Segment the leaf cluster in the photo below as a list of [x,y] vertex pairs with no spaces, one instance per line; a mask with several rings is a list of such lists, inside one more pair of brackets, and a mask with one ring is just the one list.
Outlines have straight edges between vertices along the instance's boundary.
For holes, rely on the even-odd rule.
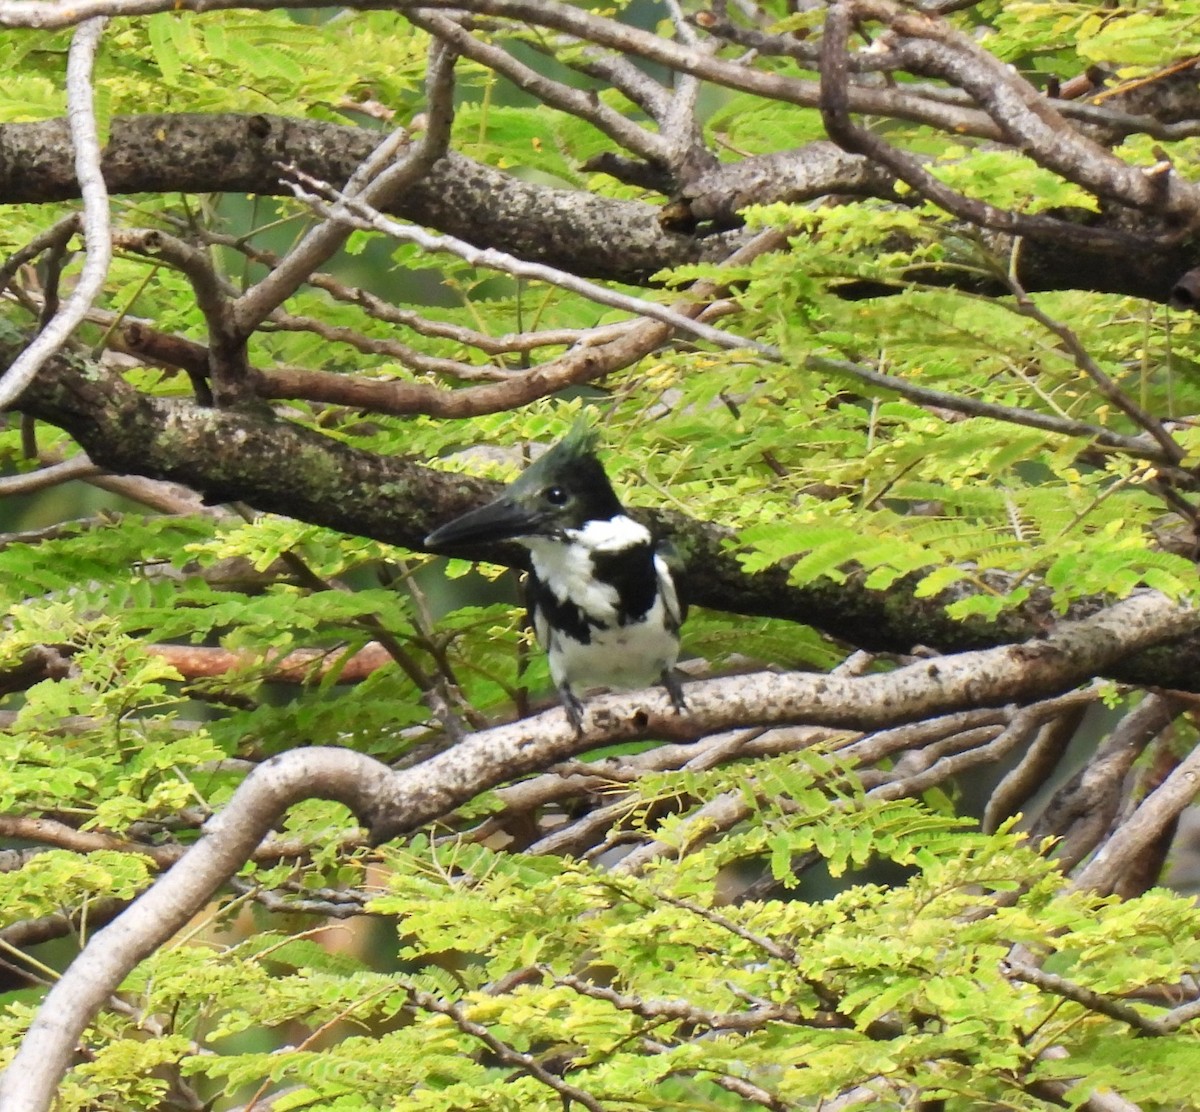
[[[1115,997],[1178,977],[1200,961],[1191,902],[1159,890],[1123,903],[1065,889],[1063,877],[1018,833],[983,836],[917,800],[882,805],[855,791],[836,762],[810,755],[755,769],[753,784],[740,780],[754,813],[740,832],[634,877],[573,861],[501,853],[455,839],[418,838],[387,853],[388,880],[369,908],[399,931],[399,948],[375,942],[355,955],[329,952],[314,936],[266,933],[161,952],[124,986],[139,1015],[172,1012],[174,1035],[168,1046],[194,1083],[247,1092],[265,1080],[297,1089],[306,1108],[557,1108],[560,1097],[536,1073],[540,1067],[609,1107],[752,1108],[731,1082],[785,1104],[805,1104],[866,1083],[881,1107],[903,1108],[914,1091],[959,1110],[999,1102],[1034,1108],[1058,1107],[1038,1086],[1069,1076],[1081,1100],[1122,1070],[1121,1089],[1147,1099],[1181,1100],[1197,1040],[1190,1029],[1154,1042],[1143,1058],[1122,1022],[1006,976],[1006,959],[1015,946],[1032,950],[1065,979]],[[719,894],[740,861],[768,855],[777,874],[814,849],[853,880],[834,891],[807,877],[787,898],[729,904]],[[686,791],[694,808],[736,781],[725,772],[665,776],[646,795]],[[117,1031],[110,1050],[85,1071],[88,1086],[117,1085],[129,1064]],[[287,1029],[291,1045],[268,1052],[253,1045],[261,1033]],[[863,872],[886,862],[907,878],[887,887]]]

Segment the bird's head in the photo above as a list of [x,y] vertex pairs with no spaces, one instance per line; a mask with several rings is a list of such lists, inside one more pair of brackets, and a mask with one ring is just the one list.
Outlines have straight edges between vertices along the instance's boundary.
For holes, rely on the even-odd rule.
[[597,434],[581,418],[563,439],[540,456],[494,500],[447,523],[426,537],[427,546],[437,548],[537,537],[564,537],[567,531],[581,528],[588,521],[610,519],[624,513],[596,453]]

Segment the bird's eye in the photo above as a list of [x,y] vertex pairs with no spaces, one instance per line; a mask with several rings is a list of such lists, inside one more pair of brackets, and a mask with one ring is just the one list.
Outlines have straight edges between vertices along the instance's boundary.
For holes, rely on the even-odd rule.
[[566,504],[569,496],[566,490],[559,486],[553,486],[546,488],[543,492],[543,497],[546,502],[554,506],[561,506]]

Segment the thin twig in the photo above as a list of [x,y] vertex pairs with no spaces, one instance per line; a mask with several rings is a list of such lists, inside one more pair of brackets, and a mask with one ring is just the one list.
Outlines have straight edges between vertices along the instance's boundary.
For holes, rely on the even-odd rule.
[[1142,1034],[1153,1035],[1166,1034],[1155,1019],[1144,1015],[1132,1006],[1020,960],[1011,954],[1001,965],[1002,974],[1014,980],[1026,983],[1079,1004],[1087,1009],[1124,1023]]
[[1162,450],[1163,456],[1171,465],[1180,466],[1187,454],[1156,417],[1145,410],[1118,386],[1091,356],[1072,329],[1049,316],[1040,309],[1011,272],[1007,277],[1007,281],[1015,296],[1015,311],[1020,315],[1037,322],[1058,338],[1071,357],[1076,367],[1087,375],[1099,389],[1102,395],[1151,436]]
[[665,146],[661,137],[639,126],[627,116],[611,108],[588,90],[570,86],[554,80],[521,62],[505,49],[476,38],[457,19],[426,9],[414,9],[407,14],[411,22],[454,48],[457,52],[505,77],[517,87],[528,92],[544,104],[584,120],[621,146],[650,161],[665,161]]
[[101,474],[103,470],[92,463],[85,453],[81,453],[66,460],[29,472],[0,477],[0,497],[32,493],[79,479],[87,478]]
[[1024,408],[1002,405],[917,385],[899,377],[876,371],[857,363],[814,355],[806,358],[805,367],[810,370],[843,374],[868,384],[892,391],[919,404],[1034,428],[1063,435],[1090,439],[1103,446],[1116,449],[1135,457],[1144,458],[1170,466],[1174,461],[1161,445],[1157,447],[1145,438],[1116,433],[1101,426]]
[[464,1033],[483,1043],[499,1061],[515,1067],[551,1089],[561,1097],[565,1107],[575,1101],[591,1112],[605,1112],[605,1108],[595,1097],[544,1068],[534,1056],[517,1050],[501,1040],[486,1027],[469,1019],[462,1004],[449,1002],[410,986],[408,992],[414,1006],[446,1016]]
[[24,246],[10,255],[0,267],[0,293],[4,292],[20,268],[45,251],[67,243],[80,227],[80,213],[72,213],[41,233]]
[[654,319],[726,349],[750,349],[776,361],[783,359],[779,348],[706,325],[669,307],[611,290],[554,267],[525,261],[499,250],[478,248],[454,236],[436,234],[391,220],[357,198],[350,197],[306,173],[293,164],[285,167],[293,192],[320,212],[330,216],[341,207],[349,214],[354,225],[367,230],[376,230],[404,242],[413,243],[432,253],[450,253],[473,265],[502,271],[517,277],[549,283],[598,303]]

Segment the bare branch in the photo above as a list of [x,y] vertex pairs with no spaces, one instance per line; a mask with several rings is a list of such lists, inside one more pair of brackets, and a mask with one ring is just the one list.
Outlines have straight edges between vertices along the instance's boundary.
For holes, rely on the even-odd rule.
[[672,330],[656,321],[637,321],[624,324],[625,334],[596,346],[583,346],[498,382],[451,390],[434,385],[277,367],[257,373],[259,397],[278,399],[299,399],[365,408],[375,412],[400,415],[418,413],[451,418],[460,418],[512,409],[570,386],[595,380],[631,365],[669,340]]
[[1087,246],[1129,251],[1146,248],[1144,242],[1126,231],[1081,226],[1049,216],[1019,214],[961,194],[940,181],[917,160],[850,119],[853,101],[848,83],[846,53],[851,24],[858,13],[893,12],[891,5],[871,3],[867,0],[838,0],[829,9],[821,51],[821,114],[830,137],[850,152],[862,154],[890,169],[901,180],[948,213],[976,225],[1016,235],[1025,235],[1076,246]]
[[1030,746],[1015,768],[1005,774],[988,799],[981,825],[985,832],[995,832],[1004,819],[1016,814],[1025,803],[1048,782],[1053,771],[1062,759],[1082,720],[1088,704],[1079,704],[1068,709],[1042,725]]
[[1173,1009],[1157,1020],[1158,1034],[1169,1034],[1185,1024],[1200,1018],[1200,1000],[1192,1000]]
[[10,1112],[48,1109],[83,1028],[108,998],[128,971],[196,913],[227,878],[240,869],[270,826],[291,803],[314,793],[342,801],[369,814],[378,804],[381,790],[392,773],[384,766],[351,750],[295,749],[259,767],[239,788],[222,816],[218,816],[184,858],[116,920],[93,936],[82,954],[48,995],[19,1052],[20,1066],[11,1065],[0,1078],[0,1107]]
[[[453,73],[456,54],[436,41],[430,46],[426,85],[428,125],[420,141],[390,166],[385,166],[408,136],[395,132],[382,142],[351,178],[342,201],[357,198],[361,204],[386,205],[413,182],[424,176],[446,150],[453,118]],[[244,293],[232,306],[232,316],[241,337],[245,338],[306,281],[309,275],[328,259],[346,240],[356,224],[344,220],[344,210],[336,204],[322,224],[308,232],[268,276]]]
[[153,644],[146,646],[148,652],[172,665],[188,680],[217,676],[263,664],[270,668],[263,677],[271,682],[302,684],[315,682],[336,671],[336,682],[344,684],[357,683],[392,660],[391,656],[382,645],[373,642],[353,652],[347,652],[344,647],[327,650],[299,649],[264,662],[258,654],[240,653],[212,646]]
[[161,513],[200,516],[219,519],[229,516],[229,511],[221,507],[207,504],[198,493],[177,483],[133,475],[116,475],[102,472],[87,479],[89,484],[149,507]]
[[1055,973],[1050,973],[1014,956],[1010,956],[1001,963],[1001,973],[1016,981],[1020,981],[1075,1002],[1090,1011],[1095,1011],[1147,1035],[1159,1034],[1152,1017],[1143,1015],[1135,1008],[1118,1000],[1069,980]]
[[1085,766],[1055,792],[1030,827],[1030,837],[1035,843],[1052,836],[1062,839],[1056,854],[1063,869],[1069,871],[1089,854],[1106,834],[1118,811],[1122,786],[1130,769],[1149,743],[1162,732],[1187,705],[1184,700],[1167,694],[1147,694],[1136,707],[1124,716]]
[[72,213],[41,233],[23,247],[8,257],[0,268],[0,295],[4,292],[20,268],[45,251],[63,248],[81,226],[80,214]]
[[363,353],[387,356],[419,374],[432,374],[461,381],[504,380],[512,377],[515,372],[489,364],[475,365],[452,359],[425,354],[394,340],[383,338],[369,337],[354,329],[330,324],[308,317],[298,317],[276,308],[262,327],[262,332],[309,332],[332,342],[346,344]]
[[[620,334],[625,325],[605,325],[593,329],[565,328],[529,331],[493,336],[468,327],[430,318],[409,309],[402,309],[362,287],[350,287],[329,273],[316,272],[308,277],[307,284],[324,291],[337,301],[358,305],[369,317],[408,328],[421,335],[450,340],[477,349],[490,356],[528,352],[543,347],[570,346],[581,343],[596,344]],[[244,238],[204,231],[206,241],[242,252],[250,259],[273,269],[279,265],[280,257],[274,253],[251,245]]]
[[[297,195],[321,211],[332,212],[321,198],[327,197],[344,206],[359,227],[381,231],[403,242],[414,243],[431,252],[449,252],[474,265],[498,270],[523,278],[545,282],[573,292],[598,303],[654,319],[726,349],[750,349],[774,359],[782,358],[777,348],[706,325],[667,307],[602,287],[562,270],[535,263],[530,263],[494,249],[481,249],[451,236],[433,234],[412,226],[401,225],[363,204],[356,198],[348,197],[292,166],[288,171],[300,184],[293,187]],[[300,186],[307,186],[315,192],[309,192]]]
[[[6,950],[10,953],[57,939],[77,934],[84,914],[83,908],[69,913],[64,911],[20,920],[0,929],[0,950]],[[131,901],[108,898],[90,899],[86,906],[86,921],[94,926],[102,925],[109,922],[131,905]]]
[[[189,282],[208,331],[209,343],[200,366],[189,369],[198,401],[210,405],[215,398],[222,405],[238,399],[244,391],[247,370],[245,350],[236,333],[232,313],[232,304],[237,292],[233,285],[221,276],[207,253],[176,237],[156,229],[119,230],[111,237],[115,248],[164,261],[185,275]],[[114,325],[120,323],[114,314]]]
[[93,464],[84,452],[63,461],[40,468],[34,471],[0,477],[0,497],[32,493],[59,485],[65,482],[92,477],[100,474],[102,469]]
[[917,15],[887,0],[850,0],[856,15],[885,21],[903,37],[892,48],[910,72],[940,76],[964,89],[997,123],[1008,142],[1041,164],[1106,200],[1163,214],[1181,226],[1188,224],[1197,213],[1198,195],[1195,185],[1179,175],[1132,167],[1071,126],[1046,99],[1013,69],[945,22]]
[[1103,893],[1111,892],[1119,886],[1124,875],[1200,792],[1200,746],[1186,756],[1159,787],[1149,794],[1129,819],[1122,823],[1076,878],[1072,886],[1076,889],[1089,889]]
[[431,10],[412,9],[407,15],[411,22],[446,43],[463,56],[479,63],[509,79],[513,84],[537,97],[543,103],[587,121],[622,147],[652,162],[666,161],[666,148],[661,138],[632,122],[629,118],[610,108],[588,91],[563,84],[550,78],[519,61],[503,49],[475,38],[458,20]]
[[[397,10],[436,10],[496,16],[562,32],[579,41],[657,63],[677,71],[732,88],[805,107],[818,107],[821,95],[819,83],[766,72],[710,55],[707,51],[552,0],[402,0]],[[854,87],[849,94],[852,111],[889,116],[937,127],[955,134],[1001,139],[1001,134],[986,113],[948,106],[896,89]],[[72,25],[91,14],[133,15],[180,9],[178,0],[86,0],[65,10],[46,0],[3,0],[0,4],[0,26],[52,28]],[[202,7],[205,11],[235,8],[258,10],[277,6],[277,0],[184,0],[183,8]],[[322,7],[322,0],[289,0],[294,9]]]
[[73,36],[68,56],[67,86],[69,127],[75,155],[75,172],[83,200],[83,222],[86,257],[77,285],[61,309],[8,368],[0,380],[0,411],[11,406],[50,357],[57,353],[83,318],[104,285],[111,258],[111,244],[109,236],[108,194],[100,168],[100,147],[92,101],[92,65],[107,20],[102,16],[82,23]]
[[[585,46],[582,51],[582,57],[569,62],[572,68],[582,74],[610,84],[660,125],[669,109],[669,91],[624,55],[607,52]],[[540,39],[529,44],[535,49],[549,57],[557,57],[562,46],[557,39],[552,38],[547,42]],[[573,46],[576,40],[566,39]]]
[[[510,409],[570,386],[592,381],[628,366],[668,341],[674,329],[656,320],[633,320],[584,332],[579,343],[566,353],[523,371],[507,373],[501,382],[451,390],[425,383],[416,383],[283,367],[256,371],[256,392],[263,398],[298,399],[365,408],[388,414],[422,413],[445,417],[465,417]],[[167,336],[139,321],[126,325],[119,337],[125,350],[165,364],[202,370],[207,364],[206,348],[182,337]],[[720,290],[712,282],[694,283],[686,292],[690,299],[671,308],[676,315],[704,317],[708,303]],[[724,262],[735,267],[779,247],[784,240],[780,232],[763,232]]]

